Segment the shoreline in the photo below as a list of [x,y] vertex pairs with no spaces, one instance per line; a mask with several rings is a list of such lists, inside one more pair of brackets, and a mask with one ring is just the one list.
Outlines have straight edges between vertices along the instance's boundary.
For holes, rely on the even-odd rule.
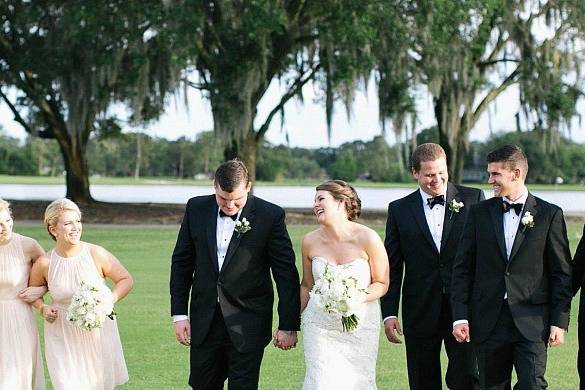
[[[84,223],[99,224],[130,225],[179,225],[183,217],[185,204],[137,203],[117,203],[97,202],[90,205],[81,205]],[[43,218],[44,211],[50,201],[6,200],[10,202],[14,218],[20,223],[40,223]],[[285,208],[286,216],[286,223],[290,225],[317,225],[316,219],[311,208]],[[387,210],[378,210],[364,209],[358,221],[370,225],[386,225]],[[585,211],[581,212],[565,212],[565,221],[574,223],[585,222]]]

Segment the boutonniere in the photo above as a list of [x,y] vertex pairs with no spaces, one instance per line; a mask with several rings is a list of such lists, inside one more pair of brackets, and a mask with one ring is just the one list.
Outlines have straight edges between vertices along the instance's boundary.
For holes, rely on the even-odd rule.
[[241,235],[246,233],[252,229],[248,220],[245,217],[241,219],[243,220],[239,220],[235,222],[235,226],[234,230],[238,233],[238,237]]
[[464,207],[464,203],[463,202],[459,202],[455,199],[451,199],[453,200],[449,203],[450,217],[455,213],[459,213],[460,209]]
[[521,219],[521,222],[523,226],[523,232],[528,228],[530,228],[534,227],[534,219],[532,215],[529,211],[526,211]]

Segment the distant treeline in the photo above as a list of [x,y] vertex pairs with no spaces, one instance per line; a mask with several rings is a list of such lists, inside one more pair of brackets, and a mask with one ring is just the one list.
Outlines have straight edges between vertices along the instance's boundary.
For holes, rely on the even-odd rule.
[[[343,144],[337,148],[327,147],[315,149],[294,148],[283,145],[276,146],[264,141],[258,150],[257,163],[257,180],[267,181],[337,178],[349,181],[359,179],[377,182],[406,182],[412,180],[408,167],[408,158],[415,143],[408,143],[391,146],[380,135],[369,141],[356,141]],[[99,137],[89,144],[89,158],[92,175],[111,177],[152,177],[209,178],[223,158],[221,143],[211,131],[198,134],[195,141],[184,138],[172,141],[139,133],[130,133],[109,137]],[[582,183],[585,179],[585,145],[562,139],[554,149],[549,151],[536,132],[511,132],[493,136],[484,142],[472,142],[466,152],[464,181],[485,181],[485,155],[497,146],[507,143],[519,144],[528,156],[530,165],[528,181],[534,183],[554,183],[561,178],[564,183]],[[0,132],[0,174],[55,176],[62,175],[65,168],[56,141],[29,137],[24,142]],[[439,141],[436,128],[429,128],[418,134],[416,144]]]

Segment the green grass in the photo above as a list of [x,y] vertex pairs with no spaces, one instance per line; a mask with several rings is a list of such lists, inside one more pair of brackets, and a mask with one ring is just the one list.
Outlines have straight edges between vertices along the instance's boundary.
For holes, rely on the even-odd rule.
[[[175,341],[170,318],[168,284],[171,253],[179,227],[137,227],[99,226],[85,225],[84,240],[104,246],[116,255],[134,276],[135,287],[128,297],[119,303],[116,308],[121,336],[131,381],[120,388],[129,389],[185,389],[188,375],[188,350]],[[290,351],[280,351],[271,346],[267,347],[261,371],[260,389],[300,389],[304,373],[302,339],[298,348]],[[550,350],[548,360],[547,379],[551,389],[578,389],[578,378],[576,370],[577,337],[576,325],[578,302],[572,304],[572,324],[564,345]],[[383,389],[408,389],[404,345],[390,345],[381,332],[377,372],[378,388]],[[42,226],[16,225],[15,231],[36,238],[47,250],[53,245]],[[291,226],[289,230],[299,260],[301,236],[315,227]],[[581,224],[569,224],[569,235],[573,252],[580,237]],[[376,227],[382,235],[383,227]]]
[[[142,178],[136,179],[128,177],[91,177],[89,183],[97,185],[179,185],[210,186],[213,182],[210,180],[181,179],[169,177],[164,177]],[[34,185],[49,184],[65,184],[65,177],[29,176],[22,176],[0,175],[0,184],[30,184]],[[561,185],[543,184],[529,184],[530,189],[534,191],[576,191],[585,190],[585,186],[578,184],[565,184]],[[318,180],[296,180],[289,179],[275,182],[258,181],[254,183],[259,186],[309,186],[314,187],[322,182]],[[415,188],[416,184],[414,180],[412,182],[404,183],[377,183],[366,181],[356,181],[352,183],[357,187],[368,188]],[[487,190],[492,189],[485,183],[469,183],[467,184]]]

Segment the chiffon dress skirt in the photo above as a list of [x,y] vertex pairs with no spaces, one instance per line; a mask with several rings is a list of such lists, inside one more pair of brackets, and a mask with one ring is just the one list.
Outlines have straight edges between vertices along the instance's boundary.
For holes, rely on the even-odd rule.
[[83,247],[78,255],[70,257],[60,257],[54,249],[49,254],[48,288],[58,312],[57,320],[53,323],[45,322],[45,332],[46,360],[54,390],[108,390],[129,380],[116,321],[107,318],[103,327],[89,331],[83,330],[67,320],[67,309],[73,295],[79,288],[82,282],[94,285],[102,285],[106,283],[100,275],[86,243],[82,243]]
[[31,263],[25,257],[22,247],[22,237],[14,232],[13,237],[9,243],[0,247],[0,390],[32,390],[45,389],[45,385],[42,361],[35,317],[31,306],[18,298],[19,291],[27,287],[31,267]]

